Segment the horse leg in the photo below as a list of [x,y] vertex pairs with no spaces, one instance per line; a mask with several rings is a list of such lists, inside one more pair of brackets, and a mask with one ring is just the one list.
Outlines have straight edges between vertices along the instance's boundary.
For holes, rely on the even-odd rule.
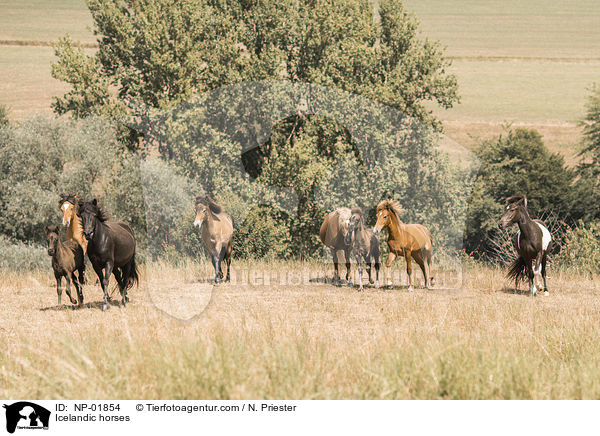
[[113,267],[113,261],[107,261],[103,271],[102,267],[95,268],[96,272],[98,275],[103,292],[104,296],[103,301],[102,310],[105,311],[109,309],[108,300],[109,302],[108,288],[109,280],[112,273]]
[[368,274],[369,282],[372,286],[373,283],[372,276],[372,267],[371,258],[369,254],[368,253],[365,257],[366,269]]
[[221,282],[221,275],[222,275],[221,271],[221,267],[220,254],[218,250],[213,256],[213,263],[215,270],[215,283],[218,284]]
[[351,250],[349,249],[345,249],[344,252],[345,261],[347,273],[346,271],[346,281],[350,287],[351,285],[352,287],[352,281],[350,276],[351,274]]
[[231,262],[231,258],[232,244],[228,244],[227,248],[226,249],[225,257],[227,269],[227,273],[225,281],[230,283],[230,274]]
[[[220,276],[222,280],[224,276],[223,270],[226,266],[227,268],[227,275],[225,281],[229,281],[229,268],[227,262],[227,251],[228,247],[224,245],[221,249],[220,256],[221,267]],[[223,261],[225,261],[225,266],[223,266]]]
[[411,257],[411,253],[409,249],[405,249],[406,270],[408,275],[409,285],[408,289],[409,293],[414,291],[414,287],[412,279],[412,270]]
[[526,270],[529,281],[529,289],[531,293],[534,298],[537,294],[537,290],[535,285],[535,281],[534,268],[532,264],[534,262],[530,260],[528,266],[527,264]]
[[122,307],[125,307],[125,305],[128,300],[126,293],[124,279],[125,276],[127,276],[126,272],[121,268],[117,267],[116,266],[113,270],[113,274],[118,284],[122,299],[121,304]]
[[84,299],[82,289],[83,285],[85,282],[84,272],[85,270],[85,266],[82,266],[78,271],[79,276],[78,283],[79,285],[78,290],[79,306],[83,305]]
[[540,252],[536,257],[533,262],[533,281],[534,291],[536,295],[537,293],[538,286],[540,289],[542,284],[541,282],[542,270],[542,252]]
[[71,294],[70,290],[71,284],[71,278],[68,273],[65,276],[66,286],[65,291],[70,300],[73,305],[77,304],[77,302],[73,297]]
[[[392,288],[393,284],[391,277],[391,267],[393,262],[396,257],[396,254],[391,251],[390,250],[386,264],[386,268],[385,275],[387,275],[387,286]],[[385,278],[384,276],[384,280],[385,282]]]
[[334,275],[333,282],[335,285],[339,281],[339,277],[338,262],[337,252],[335,248],[332,248],[331,251],[334,267]]
[[59,275],[55,275],[57,286],[57,305],[60,306],[61,304],[62,291],[61,286],[62,277]]
[[544,295],[547,296],[549,295],[546,278],[546,269],[547,257],[547,253],[545,252],[542,258],[542,270],[541,270],[543,281],[544,291]]
[[419,266],[422,272],[424,279],[424,288],[427,289],[430,287],[430,272],[429,265],[427,261],[427,253],[420,249],[414,256],[415,260]]
[[[362,255],[359,254],[357,257],[357,264],[359,275],[359,291],[363,293],[363,261],[365,260]],[[369,280],[370,278],[370,264],[366,264],[368,265],[367,267],[369,275]]]

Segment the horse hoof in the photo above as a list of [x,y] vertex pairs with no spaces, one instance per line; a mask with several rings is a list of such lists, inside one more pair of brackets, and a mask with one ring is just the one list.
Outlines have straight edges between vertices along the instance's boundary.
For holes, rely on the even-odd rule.
[[414,288],[415,287],[411,286],[408,288],[408,292],[414,292]]
[[392,287],[393,285],[392,281],[388,281],[387,284],[388,287]]
[[358,292],[364,292],[364,289],[362,288],[360,288]]
[[107,311],[109,309],[109,305],[105,303],[102,306],[102,311]]
[[380,284],[377,280],[375,283],[375,287],[378,288],[380,287]]
[[544,292],[544,296],[549,296],[549,292],[547,290],[545,291]]

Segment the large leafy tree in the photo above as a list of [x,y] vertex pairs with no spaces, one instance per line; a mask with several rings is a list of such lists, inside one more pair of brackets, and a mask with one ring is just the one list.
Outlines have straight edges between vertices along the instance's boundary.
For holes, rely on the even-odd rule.
[[[236,155],[250,150],[244,161],[246,172],[268,184],[291,188],[298,198],[299,208],[293,225],[299,253],[312,254],[317,244],[306,247],[300,243],[315,235],[321,213],[314,189],[332,169],[348,156],[355,158],[359,166],[361,157],[345,125],[329,117],[311,113],[311,108],[319,103],[310,92],[300,98],[306,110],[299,110],[278,120],[268,141],[260,143],[253,123],[243,123],[232,133],[231,126],[246,115],[259,119],[262,108],[249,105],[243,95],[220,94],[216,105],[201,97],[191,116],[180,109],[196,95],[244,82],[282,81],[308,83],[360,95],[408,116],[427,127],[441,130],[441,124],[432,114],[430,102],[447,109],[458,101],[457,79],[447,71],[450,64],[444,57],[440,43],[419,37],[418,20],[404,9],[401,0],[381,0],[375,5],[367,0],[153,0],[87,0],[99,46],[95,53],[87,54],[66,37],[55,47],[58,60],[53,69],[54,76],[72,85],[71,91],[55,100],[56,112],[84,116],[91,113],[128,114],[146,120],[149,126],[161,125],[162,131],[146,131],[146,144],[154,141],[163,157],[177,162],[187,174],[200,180],[210,189],[226,185],[219,181],[214,156],[225,150]],[[160,123],[152,122],[151,108],[170,112]],[[356,125],[365,122],[358,111],[348,123]],[[388,131],[383,133],[393,144],[395,133]],[[197,150],[201,143],[207,152]]]
[[418,38],[418,20],[405,11],[400,0],[381,0],[376,8],[366,0],[303,0],[296,2],[278,0],[87,0],[100,48],[95,53],[87,54],[66,36],[56,46],[57,61],[53,69],[53,76],[72,85],[72,90],[54,102],[56,112],[82,116],[124,103],[135,103],[162,109],[170,107],[191,95],[241,81],[284,79],[326,85],[370,97],[431,125],[440,126],[423,103],[432,101],[448,109],[458,100],[456,78],[447,72],[448,64],[439,43]]

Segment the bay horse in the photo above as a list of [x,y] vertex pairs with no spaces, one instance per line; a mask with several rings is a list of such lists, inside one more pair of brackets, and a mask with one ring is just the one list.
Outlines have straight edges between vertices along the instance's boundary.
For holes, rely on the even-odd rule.
[[507,204],[505,211],[498,224],[500,230],[516,223],[518,224],[519,230],[515,239],[515,245],[518,255],[517,259],[513,261],[506,276],[515,280],[515,286],[518,287],[518,282],[527,276],[529,283],[529,289],[533,296],[537,296],[537,289],[542,287],[539,279],[543,279],[543,288],[545,296],[549,295],[546,279],[546,270],[547,256],[550,249],[552,240],[550,232],[541,221],[530,219],[527,208],[527,197],[513,196],[506,199]]
[[422,225],[418,224],[406,224],[401,221],[399,217],[402,211],[399,201],[388,199],[382,201],[378,204],[376,213],[377,221],[372,231],[378,236],[382,229],[386,228],[388,232],[388,239],[389,255],[386,264],[386,268],[388,272],[388,286],[392,286],[391,276],[389,276],[390,268],[394,260],[398,256],[404,256],[406,262],[409,281],[409,291],[414,291],[414,287],[412,277],[412,270],[411,259],[414,259],[421,269],[424,277],[425,285],[426,289],[433,286],[432,267],[432,244],[431,235],[428,229]]
[[348,232],[348,226],[351,215],[351,209],[343,207],[331,212],[326,216],[321,226],[319,235],[322,242],[326,247],[330,248],[333,259],[334,269],[334,283],[340,282],[339,271],[339,261],[343,251],[346,264],[346,281],[350,283],[350,278],[351,266],[350,262],[351,244],[345,240]]
[[359,292],[363,291],[362,274],[363,270],[361,266],[365,261],[370,285],[374,283],[371,275],[371,261],[373,260],[375,265],[376,275],[375,287],[379,287],[380,253],[380,245],[378,237],[372,231],[366,227],[363,213],[360,208],[355,208],[351,210],[351,215],[348,225],[348,230],[345,237],[345,243],[351,246],[351,249],[356,259],[359,275]]
[[135,283],[139,285],[139,277],[135,260],[136,244],[134,233],[128,223],[117,221],[109,221],[105,212],[98,204],[96,198],[91,201],[79,202],[78,207],[78,214],[82,220],[83,233],[88,243],[87,248],[87,254],[97,275],[104,293],[104,298],[102,310],[108,310],[108,286],[111,273],[113,274],[118,283],[122,299],[122,307],[129,301],[127,291]]
[[[58,226],[52,225],[45,228],[46,237],[48,245],[48,253],[52,258],[52,265],[56,281],[58,305],[61,305],[62,290],[61,285],[63,276],[66,282],[66,292],[70,300],[73,305],[78,304],[77,300],[73,298],[70,291],[71,281],[73,282],[79,299],[79,306],[83,305],[83,296],[82,289],[84,265],[84,255],[82,247],[76,241],[61,241],[59,235]],[[77,270],[79,278],[74,274]]]
[[215,283],[220,283],[223,278],[222,262],[224,259],[227,267],[227,273],[225,279],[226,282],[230,281],[230,271],[233,235],[233,221],[230,215],[223,211],[223,208],[218,204],[209,196],[196,197],[195,209],[196,213],[195,219],[193,225],[199,229],[204,244],[211,258],[212,264],[215,270]]

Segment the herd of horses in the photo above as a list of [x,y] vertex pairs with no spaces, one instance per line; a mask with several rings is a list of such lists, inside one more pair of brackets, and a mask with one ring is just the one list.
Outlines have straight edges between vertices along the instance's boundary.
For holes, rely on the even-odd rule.
[[[66,282],[66,292],[72,304],[83,304],[82,286],[85,282],[85,255],[87,255],[97,275],[104,294],[102,310],[108,309],[110,300],[108,285],[111,274],[115,277],[121,294],[121,306],[128,302],[127,290],[140,281],[135,259],[136,241],[134,233],[129,224],[121,221],[111,221],[96,200],[82,201],[74,194],[61,194],[59,207],[63,215],[62,223],[67,229],[66,240],[61,241],[58,226],[46,226],[46,236],[57,285],[58,305],[61,305],[62,277]],[[383,229],[387,229],[389,254],[385,265],[388,274],[394,260],[401,256],[405,259],[410,291],[415,290],[412,275],[412,259],[418,264],[423,274],[425,288],[434,287],[432,262],[433,254],[432,236],[427,228],[420,224],[406,224],[399,218],[403,211],[398,200],[386,199],[376,206],[376,223],[372,229],[367,227],[365,217],[360,208],[351,209],[344,207],[334,210],[325,217],[319,232],[321,242],[331,250],[334,268],[334,282],[340,284],[339,264],[343,256],[346,268],[346,282],[351,286],[351,260],[354,255],[359,275],[358,291],[363,291],[363,265],[366,265],[369,282],[379,288],[380,252],[379,234]],[[541,221],[530,218],[525,197],[512,196],[507,199],[505,212],[498,223],[499,228],[506,228],[516,223],[519,229],[513,242],[518,255],[511,265],[507,276],[514,279],[516,288],[520,280],[528,279],[530,292],[535,296],[540,288],[547,296],[546,265],[552,239],[550,233]],[[230,280],[233,233],[233,219],[209,196],[196,197],[194,226],[198,229],[215,271],[214,283]],[[75,285],[78,301],[71,294],[71,281]],[[372,264],[375,270],[375,281],[372,276]],[[223,262],[227,273],[223,273]],[[388,286],[392,285],[388,278]]]

